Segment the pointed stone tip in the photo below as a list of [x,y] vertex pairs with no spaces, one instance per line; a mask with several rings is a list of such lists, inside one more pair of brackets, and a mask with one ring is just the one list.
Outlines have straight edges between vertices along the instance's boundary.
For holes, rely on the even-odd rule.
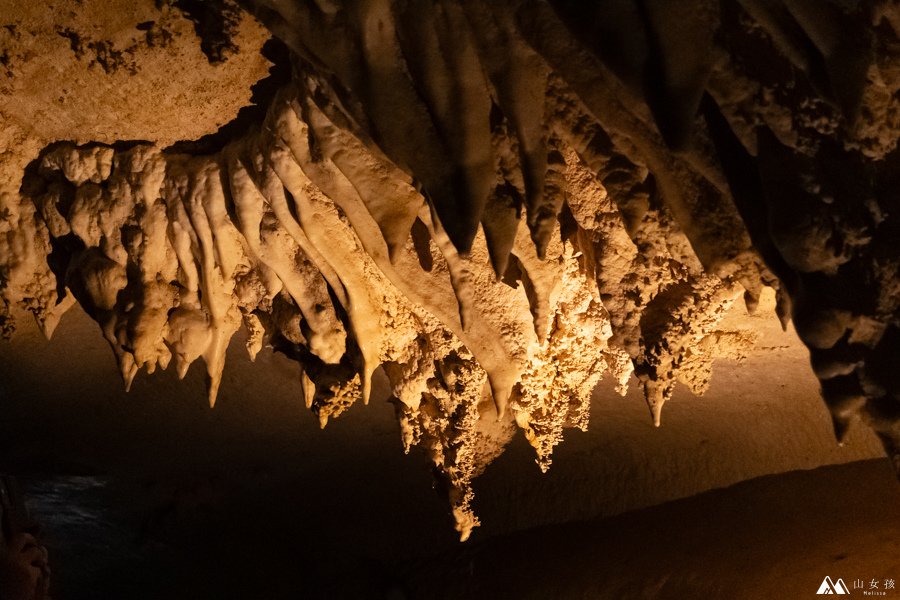
[[850,427],[850,422],[849,420],[833,416],[832,421],[835,439],[839,447],[844,447]]
[[46,320],[42,323],[39,323],[39,328],[44,337],[47,341],[51,341],[54,332],[57,324],[49,324]]
[[480,222],[477,216],[465,215],[460,220],[459,215],[451,215],[451,220],[442,219],[438,211],[432,210],[432,222],[435,230],[442,230],[447,236],[459,255],[464,258],[468,258],[471,252]]
[[306,409],[311,409],[312,407],[315,395],[315,385],[308,376],[305,371],[301,371],[301,387],[304,398],[304,401]]
[[783,288],[779,288],[776,292],[776,302],[775,311],[781,325],[783,331],[787,331],[791,319],[792,305],[791,300]]
[[471,254],[474,242],[480,223],[478,220],[471,219],[472,222],[463,227],[456,227],[452,233],[445,228],[445,230],[450,238],[459,255],[464,258],[469,258]]
[[74,297],[66,288],[65,296],[56,303],[52,308],[41,310],[33,316],[42,334],[48,342],[52,337],[64,314],[77,303]]
[[489,379],[488,384],[493,402],[497,415],[497,422],[502,421],[507,415],[509,400],[508,394],[504,392],[501,388],[495,386],[494,382]]
[[654,427],[659,428],[661,425],[661,415],[663,403],[661,402],[654,402],[650,404],[650,409],[653,423]]
[[542,261],[546,259],[546,251],[552,235],[552,229],[542,227],[542,223],[538,222],[539,223],[529,223],[530,235],[532,242],[534,245],[537,256]]
[[328,417],[325,413],[321,413],[318,415],[319,419],[320,430],[324,430],[326,427],[328,423]]
[[363,370],[362,393],[362,397],[364,406],[368,406],[371,394],[372,384],[372,372],[367,368]]
[[460,535],[459,539],[461,543],[468,541],[472,533],[473,529],[479,525],[478,520],[470,513],[464,513],[460,518],[459,513],[464,512],[454,508],[453,512],[456,519],[457,517],[456,529]]
[[131,387],[134,380],[139,369],[133,362],[127,367],[124,367],[122,374],[123,379],[126,393],[130,392]]
[[495,282],[500,282],[508,267],[509,257],[511,253],[511,249],[504,252],[494,247],[489,242],[489,252],[491,265],[495,278]]
[[217,399],[218,392],[220,385],[220,378],[212,378],[209,383],[208,396],[209,405],[211,409],[215,407]]
[[743,298],[747,314],[752,316],[756,314],[759,304],[759,296],[753,293],[752,294],[749,290],[744,292]]

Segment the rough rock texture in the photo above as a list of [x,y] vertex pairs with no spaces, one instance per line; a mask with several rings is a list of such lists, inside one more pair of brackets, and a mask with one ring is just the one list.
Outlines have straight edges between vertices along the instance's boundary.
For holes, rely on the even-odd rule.
[[[139,1],[117,3],[28,3],[0,1],[0,216],[0,287],[4,287],[3,302],[21,304],[36,314],[49,334],[68,302],[54,309],[56,298],[47,291],[55,287],[45,259],[49,248],[44,226],[36,221],[32,208],[18,201],[24,168],[48,145],[60,141],[114,143],[118,140],[150,139],[164,147],[182,140],[210,135],[235,118],[251,99],[251,86],[268,74],[269,61],[259,53],[269,34],[249,16],[244,16],[233,29],[233,46],[243,51],[214,66],[204,54],[190,19],[170,2]],[[8,332],[9,324],[0,317],[0,328]]]
[[[162,146],[207,135],[232,120],[240,109],[250,103],[252,85],[267,75],[268,61],[259,53],[268,35],[255,20],[246,15],[234,24],[231,40],[236,51],[225,55],[224,62],[214,63],[205,55],[189,15],[178,9],[174,0],[138,0],[130,2],[66,2],[36,3],[2,0],[0,7],[0,112],[5,127],[15,126],[42,145],[60,140],[113,143],[120,140],[152,140]],[[34,156],[17,149],[16,153],[29,162]]]
[[[7,181],[22,181],[0,198],[0,298],[31,310],[48,335],[62,312],[76,300],[99,323],[128,385],[140,369],[175,366],[182,375],[198,357],[207,365],[210,404],[215,402],[229,339],[244,324],[252,357],[267,343],[303,364],[302,394],[323,425],[359,399],[368,400],[373,371],[382,364],[390,381],[405,444],[426,447],[464,540],[478,521],[471,510],[471,482],[520,427],[546,470],[564,427],[586,427],[589,394],[606,371],[624,388],[633,369],[641,382],[655,422],[678,379],[700,394],[707,388],[713,357],[739,357],[753,341],[746,334],[719,330],[716,324],[741,293],[752,310],[764,285],[779,288],[779,315],[792,318],[811,355],[839,435],[860,415],[877,430],[900,468],[897,381],[890,364],[898,347],[895,188],[897,11],[887,3],[775,2],[586,3],[542,0],[341,3],[262,0],[247,6],[290,51],[292,75],[256,122],[210,149],[169,144],[153,132],[123,136],[152,141],[111,144],[107,137],[42,133],[48,144],[23,172],[21,162],[5,169]],[[110,52],[90,58],[107,73]],[[163,5],[158,22],[176,8]]]

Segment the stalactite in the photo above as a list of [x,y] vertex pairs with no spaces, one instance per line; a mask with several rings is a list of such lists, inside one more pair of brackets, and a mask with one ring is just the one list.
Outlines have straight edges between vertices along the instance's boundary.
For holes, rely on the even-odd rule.
[[[270,102],[265,118],[209,153],[163,150],[151,143],[49,145],[27,169],[20,191],[4,188],[0,197],[0,328],[11,333],[10,305],[32,310],[48,337],[62,313],[76,301],[98,322],[128,386],[139,371],[174,366],[182,377],[197,358],[206,365],[211,406],[215,401],[229,342],[240,326],[248,328],[251,359],[267,344],[302,363],[301,394],[323,427],[359,399],[368,402],[373,374],[381,365],[389,380],[405,447],[424,447],[464,540],[476,524],[471,482],[521,428],[545,471],[565,427],[587,427],[590,393],[607,372],[623,394],[632,371],[641,383],[655,424],[679,379],[698,395],[707,388],[714,356],[740,357],[752,336],[718,329],[723,314],[741,296],[752,311],[764,286],[778,288],[780,317],[792,316],[801,339],[808,345],[839,435],[858,417],[870,422],[898,462],[897,383],[888,359],[898,348],[896,218],[897,13],[882,3],[853,7],[829,3],[822,23],[800,2],[685,2],[694,12],[674,31],[665,27],[674,10],[663,3],[642,3],[643,16],[568,2],[448,0],[423,5],[379,0],[343,5],[281,0],[260,0],[247,5],[292,52],[292,78]],[[624,40],[593,36],[587,20],[606,16],[635,28],[633,64],[621,62]]]

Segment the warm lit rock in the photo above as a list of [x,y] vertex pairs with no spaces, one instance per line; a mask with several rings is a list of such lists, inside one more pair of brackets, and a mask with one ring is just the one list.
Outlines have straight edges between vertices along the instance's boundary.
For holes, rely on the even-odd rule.
[[[266,63],[258,53],[262,37],[251,18],[224,2],[233,37],[201,61],[188,19],[173,5],[136,7],[139,23],[109,22],[110,31],[50,31],[38,10],[7,33],[8,69],[0,208],[0,324],[10,333],[9,305],[27,307],[49,336],[61,314],[76,301],[100,324],[125,381],[173,363],[181,376],[197,358],[206,364],[211,406],[221,382],[228,342],[243,324],[251,358],[266,344],[302,363],[302,395],[323,426],[370,392],[373,373],[381,365],[388,377],[405,445],[426,448],[463,540],[479,522],[471,510],[472,481],[521,427],[545,470],[565,427],[587,428],[589,395],[603,375],[613,377],[623,394],[632,370],[642,385],[655,424],[678,379],[699,395],[708,387],[714,357],[740,358],[753,343],[753,334],[720,329],[719,322],[741,294],[752,311],[765,286],[777,288],[779,317],[794,317],[840,434],[860,416],[878,432],[895,462],[900,461],[896,371],[890,363],[898,348],[896,151],[897,21],[894,8],[828,5],[818,21],[805,2],[716,4],[697,0],[670,31],[672,7],[652,2],[643,21],[602,6],[533,0],[396,3],[385,0],[347,4],[263,0],[248,3],[256,17],[289,49],[291,75],[252,118],[206,143],[169,145],[212,132],[234,116]],[[75,72],[40,81],[19,30],[54,49],[56,68],[74,60]],[[99,77],[97,93],[50,98],[45,90],[87,84]],[[634,40],[604,35],[593,27],[635,29]],[[191,129],[165,118],[191,111]],[[197,65],[168,74],[158,62]]]

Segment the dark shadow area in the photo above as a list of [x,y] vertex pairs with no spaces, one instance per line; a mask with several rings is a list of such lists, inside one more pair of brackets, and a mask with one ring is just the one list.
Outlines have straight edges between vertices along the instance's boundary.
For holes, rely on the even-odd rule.
[[[174,3],[194,25],[195,32],[201,41],[200,48],[211,64],[225,62],[229,56],[238,52],[239,48],[233,40],[242,15],[240,6],[232,0],[174,0]],[[158,5],[164,0],[157,0]]]
[[364,539],[369,532],[360,531],[360,542],[329,535],[329,526],[355,510],[352,505],[336,505],[323,501],[314,520],[292,508],[305,494],[326,491],[331,484],[310,484],[310,479],[267,481],[260,473],[232,483],[226,494],[215,491],[220,482],[207,481],[181,491],[170,504],[154,504],[161,490],[132,479],[77,476],[32,476],[23,479],[33,511],[44,523],[46,542],[54,559],[54,597],[73,599],[287,599],[291,598],[391,599],[605,598],[714,599],[798,598],[812,596],[825,575],[846,580],[900,580],[900,493],[886,460],[873,460],[763,477],[689,498],[609,518],[546,526],[485,539],[473,544],[448,544],[406,559],[372,554]]
[[493,538],[408,565],[405,578],[411,598],[522,599],[526,598],[657,599],[714,599],[813,598],[825,576],[844,579],[849,589],[858,579],[869,591],[874,580],[887,598],[900,596],[900,492],[888,460],[881,459],[762,477],[680,500],[610,518],[542,527]]

